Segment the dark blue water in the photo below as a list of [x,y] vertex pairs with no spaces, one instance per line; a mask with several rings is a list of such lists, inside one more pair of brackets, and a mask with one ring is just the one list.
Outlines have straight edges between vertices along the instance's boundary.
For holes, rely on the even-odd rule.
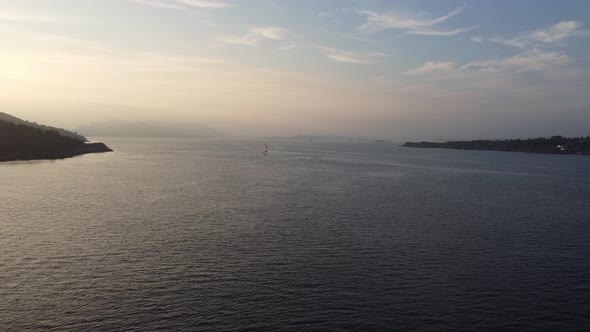
[[104,139],[117,153],[86,156],[62,161],[0,164],[0,331],[77,331],[318,330],[331,331],[412,330],[484,330],[585,331],[590,327],[590,157],[491,152],[408,149],[385,143],[270,142],[271,157],[262,157],[263,141],[215,140],[140,140]]

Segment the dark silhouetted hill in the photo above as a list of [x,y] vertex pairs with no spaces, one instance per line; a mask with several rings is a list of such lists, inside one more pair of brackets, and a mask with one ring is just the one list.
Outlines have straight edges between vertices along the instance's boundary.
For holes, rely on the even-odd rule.
[[590,154],[590,136],[584,137],[567,138],[560,136],[554,136],[549,138],[520,139],[498,140],[451,141],[443,143],[427,142],[407,142],[402,146],[416,148],[440,148],[449,149],[472,150],[506,151],[519,152],[540,153],[563,154]]
[[30,160],[43,159],[61,159],[89,153],[106,152],[113,151],[102,143],[87,143],[82,140],[67,136],[62,136],[58,131],[52,130],[44,130],[36,126],[35,127],[23,124],[0,120],[0,161]]
[[197,123],[175,123],[131,121],[111,121],[107,122],[94,123],[77,128],[77,130],[85,135],[95,137],[132,137],[155,138],[192,138],[223,137],[228,135],[225,133]]
[[85,142],[88,141],[85,137],[75,132],[69,131],[63,128],[59,128],[43,125],[38,124],[34,122],[30,122],[16,117],[6,113],[0,112],[0,120],[17,124],[21,124],[27,126],[38,128],[44,131],[57,131],[60,135],[77,139]]

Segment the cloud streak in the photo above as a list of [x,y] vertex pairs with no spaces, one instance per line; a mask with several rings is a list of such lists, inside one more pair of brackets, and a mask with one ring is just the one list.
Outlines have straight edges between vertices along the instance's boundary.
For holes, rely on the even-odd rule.
[[92,20],[84,17],[68,16],[57,16],[48,14],[23,13],[0,10],[0,21],[13,21],[18,22],[41,23],[46,23],[50,24],[59,23],[88,23],[93,22]]
[[421,30],[409,31],[408,33],[417,35],[436,36],[452,36],[461,34],[474,29],[478,28],[480,26],[473,26],[471,27],[464,28],[449,30],[433,30],[427,29]]
[[247,46],[259,46],[259,44],[265,40],[278,41],[283,41],[287,39],[290,33],[287,29],[281,27],[271,26],[259,26],[250,28],[246,34],[242,35],[221,34],[216,36],[216,40],[222,43]]
[[509,58],[478,61],[471,62],[461,67],[464,70],[479,70],[489,72],[493,72],[506,71],[516,73],[527,71],[538,71],[542,72],[550,69],[571,63],[571,58],[566,54],[554,52],[547,52],[533,51],[517,55]]
[[556,24],[537,29],[529,32],[520,33],[516,37],[510,38],[497,37],[489,38],[489,41],[505,45],[524,49],[529,48],[542,47],[546,47],[553,44],[565,41],[567,39],[579,37],[586,37],[590,36],[590,31],[582,29],[583,23],[576,21],[563,21]]
[[532,71],[544,74],[554,72],[558,72],[567,65],[572,63],[572,59],[566,54],[555,52],[529,51],[511,57],[503,58],[472,61],[465,64],[459,67],[455,62],[449,61],[429,61],[418,67],[404,72],[404,75],[412,77],[425,77],[423,76],[454,79],[457,78],[476,78],[470,74],[478,73],[477,79],[500,75],[518,75]]
[[322,52],[326,57],[337,62],[353,64],[369,64],[377,62],[379,58],[390,56],[389,55],[381,53],[376,53],[362,54],[329,47],[317,46],[316,48]]
[[568,55],[556,52],[529,51],[510,57],[472,61],[460,66],[453,62],[449,61],[438,62],[434,61],[429,61],[419,67],[405,72],[404,75],[421,80],[426,79],[430,82],[444,82],[437,85],[442,88],[449,86],[462,86],[467,89],[471,88],[496,89],[516,91],[520,89],[533,91],[535,87],[541,87],[550,85],[559,86],[572,84],[573,80],[578,80],[585,73],[580,73],[577,69],[570,66],[573,61]]
[[250,29],[250,33],[259,37],[274,40],[285,40],[289,32],[285,29],[280,27],[272,26],[264,26],[262,27],[255,27]]
[[451,36],[460,34],[477,27],[472,27],[449,30],[436,29],[435,27],[443,23],[448,21],[455,16],[463,12],[464,8],[460,7],[443,16],[436,18],[427,18],[422,15],[417,14],[399,13],[395,13],[385,14],[367,10],[359,10],[358,13],[366,17],[367,22],[359,28],[360,32],[371,34],[390,29],[402,30],[411,34],[437,36]]
[[141,4],[153,7],[160,8],[183,9],[224,9],[228,8],[235,7],[235,5],[231,3],[222,1],[206,0],[130,0],[130,1]]
[[376,43],[377,41],[373,39],[367,38],[366,37],[349,34],[333,31],[324,29],[320,29],[320,31],[336,36],[344,38],[363,42],[368,43]]
[[456,64],[450,61],[442,62],[428,61],[423,65],[419,67],[405,72],[404,74],[410,76],[420,76],[427,75],[435,73],[441,73],[453,71],[456,69]]

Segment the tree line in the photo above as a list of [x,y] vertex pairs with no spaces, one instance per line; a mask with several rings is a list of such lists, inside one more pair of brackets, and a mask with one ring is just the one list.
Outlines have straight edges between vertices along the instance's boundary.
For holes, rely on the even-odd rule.
[[0,120],[0,161],[7,160],[23,160],[51,158],[68,150],[83,147],[85,142],[79,139],[60,135],[56,130],[46,130],[21,124],[16,124],[8,121]]
[[440,148],[466,150],[480,150],[503,151],[542,153],[571,154],[590,154],[590,136],[569,138],[561,136],[553,136],[549,138],[516,139],[500,140],[484,140],[462,141],[451,141],[443,143],[427,142],[406,142],[403,146],[407,147],[428,148]]

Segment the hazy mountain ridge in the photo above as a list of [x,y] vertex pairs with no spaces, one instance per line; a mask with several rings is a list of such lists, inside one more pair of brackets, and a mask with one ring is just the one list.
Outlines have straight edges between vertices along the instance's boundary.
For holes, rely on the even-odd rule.
[[270,136],[260,137],[263,139],[291,140],[313,141],[338,142],[392,142],[394,141],[369,138],[353,137],[334,135],[309,135],[299,134],[301,135],[289,136]]
[[128,137],[161,138],[197,138],[220,137],[229,136],[225,133],[198,123],[177,123],[155,122],[133,121],[109,121],[107,122],[98,122],[78,127],[77,131],[81,132],[88,136],[101,137]]
[[38,124],[39,123],[27,121],[11,115],[0,111],[0,120],[19,125],[23,125],[40,129],[43,131],[54,131],[58,132],[61,136],[70,137],[84,142],[88,141],[87,138],[81,135],[76,132],[71,131],[61,128]]

